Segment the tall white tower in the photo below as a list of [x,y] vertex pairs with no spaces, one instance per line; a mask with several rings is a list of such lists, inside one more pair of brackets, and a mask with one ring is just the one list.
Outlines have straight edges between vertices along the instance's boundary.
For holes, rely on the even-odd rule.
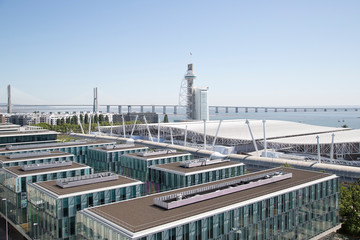
[[192,64],[188,64],[188,68],[183,80],[182,81],[180,90],[179,101],[179,105],[182,106],[186,107],[186,115],[188,119],[194,119],[194,113],[193,108],[194,110],[193,93],[193,82],[196,77],[196,76],[193,71],[193,64],[191,63]]

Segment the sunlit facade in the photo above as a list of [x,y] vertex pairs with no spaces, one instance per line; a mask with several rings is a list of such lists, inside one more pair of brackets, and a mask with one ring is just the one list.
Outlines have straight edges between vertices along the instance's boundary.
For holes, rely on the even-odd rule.
[[[129,240],[133,239],[150,240],[166,239],[179,240],[202,239],[200,240],[216,239],[309,239],[339,224],[339,180],[337,176],[333,175],[314,173],[314,174],[299,170],[285,169],[293,174],[292,179],[285,180],[237,193],[199,202],[169,210],[159,208],[153,204],[153,199],[158,196],[163,196],[167,193],[156,194],[140,199],[135,199],[128,202],[117,203],[113,206],[104,206],[87,209],[78,213],[77,220],[79,226],[78,233],[78,239],[90,239]],[[148,215],[138,219],[139,223],[132,218],[128,220],[117,213],[123,211],[125,215],[129,206],[136,206],[140,209],[134,211],[134,215],[146,211]],[[176,194],[182,190],[174,190],[167,194]],[[301,176],[305,172],[306,177]]]

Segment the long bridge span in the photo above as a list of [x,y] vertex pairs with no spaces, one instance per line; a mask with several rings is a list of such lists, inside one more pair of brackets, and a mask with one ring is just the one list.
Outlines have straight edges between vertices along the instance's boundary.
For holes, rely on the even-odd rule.
[[[215,105],[213,106],[209,106],[209,110],[218,113],[232,113],[265,112],[336,112],[359,111],[360,107],[272,107],[250,106],[226,106]],[[183,107],[178,105],[160,104],[121,104],[123,105],[115,104],[100,104],[99,107],[106,107],[106,112],[110,113],[111,112],[123,113],[132,112],[135,108],[142,112],[148,111],[155,112],[159,112],[159,109],[162,109],[163,114],[169,113],[178,114],[178,110]],[[33,108],[35,109],[41,107],[91,107],[94,105],[88,104],[38,104],[34,105],[30,104],[13,104],[12,106],[15,108]],[[6,107],[6,105],[0,105],[2,107]]]

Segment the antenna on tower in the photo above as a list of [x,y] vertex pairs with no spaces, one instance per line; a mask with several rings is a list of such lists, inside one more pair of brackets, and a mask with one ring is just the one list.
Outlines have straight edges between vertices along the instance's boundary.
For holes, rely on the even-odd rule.
[[188,66],[186,74],[184,75],[184,79],[182,80],[180,88],[179,101],[179,106],[187,107],[186,108],[186,113],[187,119],[193,119],[193,82],[196,77],[196,76],[193,71],[193,65],[191,62]]

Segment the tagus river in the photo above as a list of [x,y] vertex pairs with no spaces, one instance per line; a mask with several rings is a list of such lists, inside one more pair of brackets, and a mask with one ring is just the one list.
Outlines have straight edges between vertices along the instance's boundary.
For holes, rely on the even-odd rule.
[[[341,127],[345,125],[354,129],[360,129],[360,111],[330,111],[324,112],[320,111],[314,112],[304,112],[300,111],[296,112],[291,111],[285,112],[275,112],[271,111],[267,112],[249,112],[247,113],[239,111],[239,114],[229,109],[229,113],[221,112],[217,113],[213,110],[210,110],[209,116],[210,120],[215,120],[240,119],[273,120],[280,120],[298,122],[309,124],[333,127]],[[65,112],[90,112],[93,107],[57,106],[48,106],[46,107],[39,107],[35,109],[34,107],[22,107],[21,109],[14,108],[12,112],[23,113],[31,113],[35,111],[43,112],[47,113],[52,112],[56,113],[60,112],[64,113]],[[181,108],[178,109],[178,114],[173,114],[173,109],[167,109],[168,116],[170,121],[185,120],[185,109]],[[156,107],[156,112],[160,114],[160,119],[164,118],[163,109]],[[6,112],[6,106],[0,106],[0,113]],[[140,112],[140,108],[136,107],[132,108],[132,112]],[[106,107],[100,107],[101,112],[106,112]],[[118,113],[116,108],[112,108],[110,112]],[[151,111],[151,108],[147,109],[145,107],[144,112]],[[123,109],[123,113],[127,113],[124,107]]]

